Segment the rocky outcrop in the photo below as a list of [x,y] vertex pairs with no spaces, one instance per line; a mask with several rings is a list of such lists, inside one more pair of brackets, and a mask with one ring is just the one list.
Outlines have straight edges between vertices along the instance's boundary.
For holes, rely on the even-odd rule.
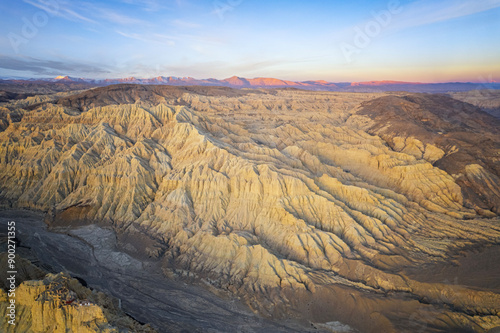
[[[14,327],[2,321],[4,331],[21,332],[25,331],[38,332],[65,332],[69,331],[76,332],[117,332],[106,320],[101,308],[87,300],[82,288],[76,280],[71,280],[68,276],[62,275],[49,275],[42,281],[25,281],[16,290],[17,315],[18,321]],[[6,292],[1,291],[2,305],[0,310],[4,315],[8,312]]]
[[[86,333],[103,332],[107,333],[125,331],[130,332],[156,332],[148,326],[142,326],[123,314],[110,297],[102,293],[93,292],[83,286],[76,280],[65,274],[47,274],[43,280],[30,280],[22,282],[15,290],[16,314],[15,325],[9,324],[6,320],[2,320],[1,327],[3,332],[79,332]],[[3,318],[7,318],[9,301],[8,294],[0,288],[0,312]]]
[[22,207],[49,211],[47,220],[53,227],[97,223],[113,225],[124,248],[139,255],[161,259],[167,274],[205,282],[240,296],[251,308],[272,317],[299,316],[322,322],[339,320],[366,332],[397,332],[410,324],[441,330],[487,330],[500,324],[500,296],[494,292],[453,285],[420,282],[405,275],[404,268],[451,260],[466,247],[499,243],[497,133],[491,117],[470,106],[443,96],[357,94],[295,91],[261,91],[203,87],[187,88],[124,85],[100,88],[34,107],[0,133],[0,197],[3,207]]

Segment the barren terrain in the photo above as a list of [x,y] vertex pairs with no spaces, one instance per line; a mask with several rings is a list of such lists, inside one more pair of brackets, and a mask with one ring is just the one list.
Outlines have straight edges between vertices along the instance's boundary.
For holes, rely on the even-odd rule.
[[[47,212],[46,221],[52,228],[96,225],[112,228],[117,236],[117,246],[137,259],[155,261],[164,275],[188,282],[209,284],[212,288],[232,294],[257,313],[272,319],[300,318],[314,323],[340,321],[362,332],[484,332],[500,325],[500,294],[494,280],[474,281],[474,271],[466,268],[456,275],[462,283],[451,283],[446,274],[428,267],[444,267],[452,263],[459,264],[467,250],[497,252],[500,241],[500,151],[499,120],[476,106],[444,95],[401,93],[349,93],[225,88],[118,85],[71,93],[66,92],[43,97],[10,100],[0,106],[3,127],[0,133],[0,204],[4,209],[23,208]],[[499,256],[489,255],[484,260],[492,266],[481,274],[495,274]],[[437,277],[422,277],[417,271],[423,269]]]

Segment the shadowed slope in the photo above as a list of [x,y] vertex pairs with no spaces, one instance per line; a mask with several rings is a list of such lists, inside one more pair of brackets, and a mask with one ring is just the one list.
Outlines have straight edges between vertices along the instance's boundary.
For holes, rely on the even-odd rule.
[[75,95],[60,99],[57,104],[67,107],[76,108],[82,111],[87,111],[89,108],[110,105],[133,104],[139,101],[146,101],[150,103],[157,104],[161,102],[168,101],[175,103],[183,94],[190,93],[198,94],[204,96],[246,96],[250,91],[243,90],[239,90],[223,87],[185,86],[180,86],[136,85],[120,84],[86,91]]
[[500,193],[498,189],[500,170],[500,162],[497,157],[500,150],[500,121],[492,116],[469,104],[458,101],[444,95],[412,95],[408,96],[389,96],[376,99],[363,104],[359,114],[366,115],[375,122],[366,128],[370,133],[379,135],[386,140],[393,149],[411,154],[424,159],[426,152],[424,148],[425,144],[431,144],[442,150],[442,155],[429,160],[435,165],[454,177],[461,187],[467,206],[489,216],[489,210],[500,214]]

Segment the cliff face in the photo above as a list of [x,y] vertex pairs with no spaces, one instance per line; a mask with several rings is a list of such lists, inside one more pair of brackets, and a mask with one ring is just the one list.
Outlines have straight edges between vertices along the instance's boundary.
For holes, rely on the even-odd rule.
[[[486,290],[474,290],[465,286],[418,282],[405,275],[403,268],[448,261],[460,250],[476,244],[497,244],[500,240],[498,188],[498,134],[492,126],[481,129],[472,123],[494,123],[494,119],[463,103],[437,96],[415,95],[397,96],[289,91],[234,91],[230,89],[119,86],[102,88],[21,109],[6,104],[8,112],[20,114],[19,121],[12,121],[0,135],[0,196],[3,207],[23,207],[48,211],[48,221],[53,225],[74,226],[89,223],[107,223],[114,227],[127,250],[162,260],[168,273],[200,279],[241,296],[252,308],[271,316],[301,316],[317,321],[341,320],[363,331],[401,331],[410,325],[430,327],[435,330],[484,330],[500,325],[500,295]],[[487,138],[484,147],[476,151],[470,147],[469,135],[479,144],[479,137]],[[427,124],[439,120],[439,130]],[[448,116],[434,114],[445,109]],[[418,120],[413,110],[421,110]]]

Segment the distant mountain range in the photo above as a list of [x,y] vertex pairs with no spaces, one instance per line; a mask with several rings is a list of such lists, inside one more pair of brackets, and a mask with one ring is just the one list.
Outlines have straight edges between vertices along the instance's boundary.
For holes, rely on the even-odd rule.
[[45,82],[49,83],[66,84],[81,84],[95,86],[103,86],[115,84],[173,85],[178,86],[190,86],[194,85],[207,86],[222,86],[234,88],[291,88],[321,91],[375,92],[392,91],[423,92],[435,93],[444,92],[453,92],[488,89],[500,89],[500,83],[496,82],[486,83],[458,82],[436,83],[403,82],[399,81],[378,81],[356,82],[328,82],[323,80],[307,81],[291,81],[272,78],[246,78],[235,76],[221,80],[211,78],[207,79],[197,79],[190,77],[161,76],[144,79],[132,77],[113,79],[93,79],[75,78],[68,76],[57,76],[56,78],[38,79],[5,79],[0,81],[4,83],[10,82],[15,83]]

